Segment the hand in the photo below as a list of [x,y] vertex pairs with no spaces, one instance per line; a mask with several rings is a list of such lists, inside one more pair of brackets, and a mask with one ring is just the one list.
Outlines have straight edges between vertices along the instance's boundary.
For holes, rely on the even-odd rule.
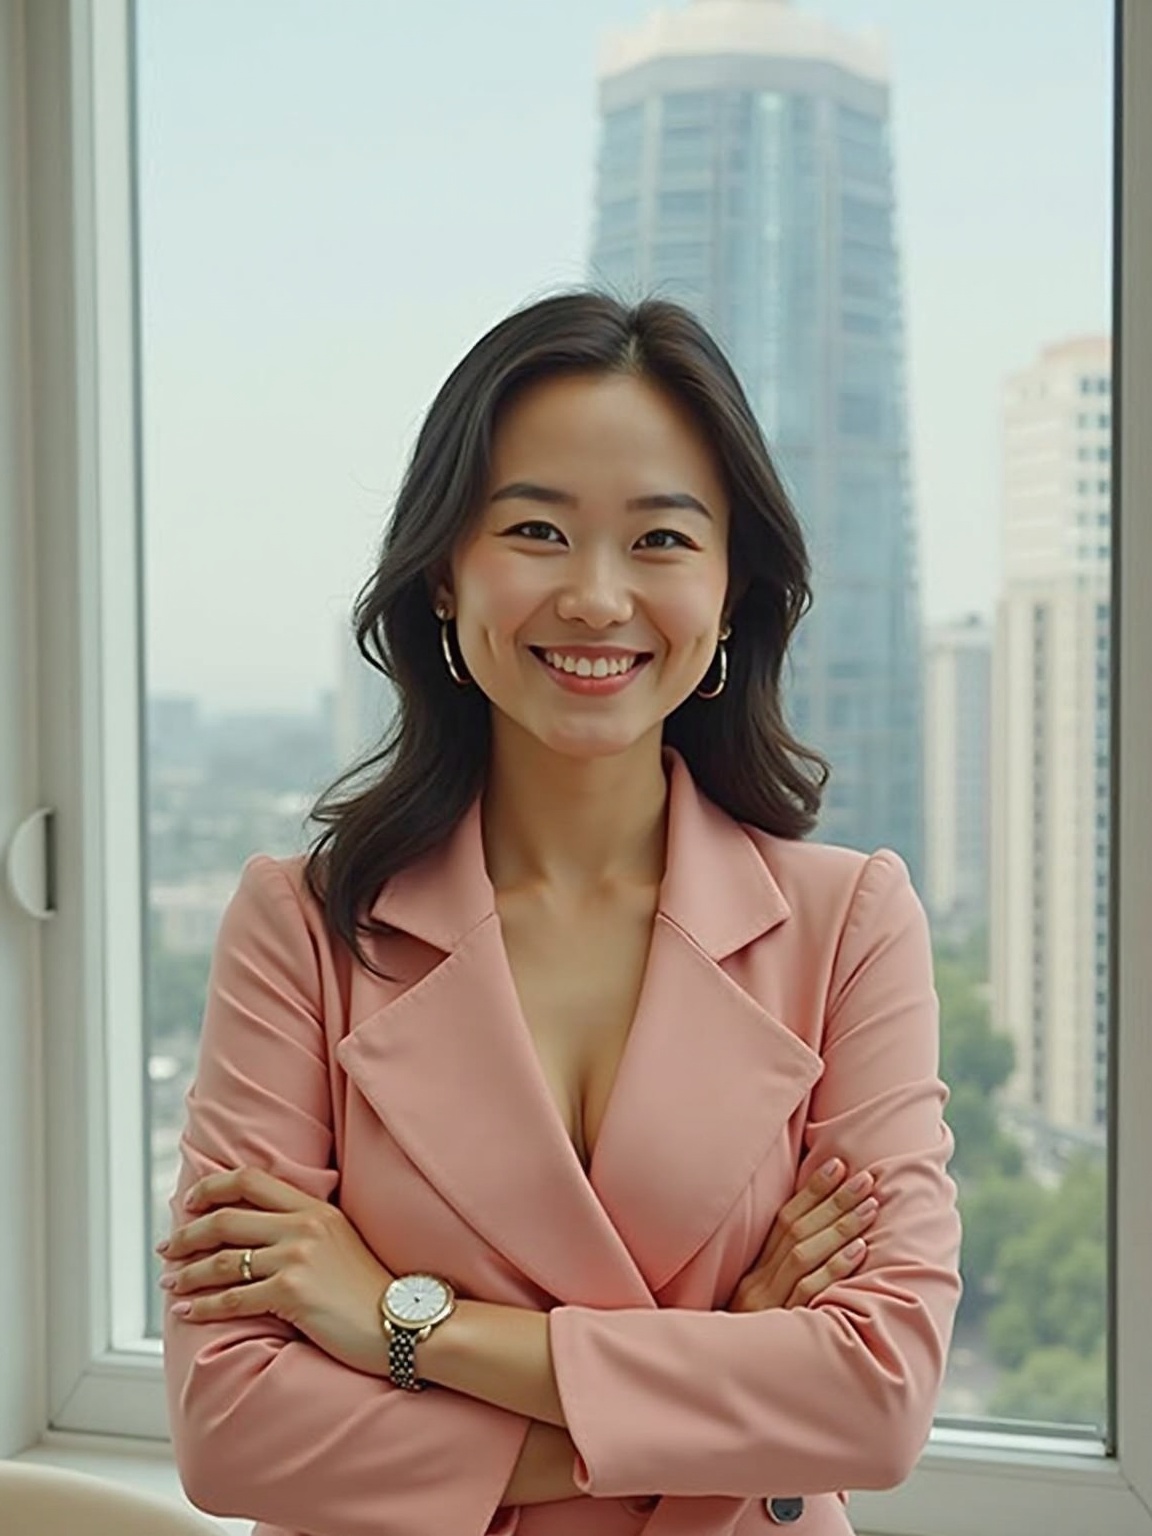
[[739,1313],[804,1306],[828,1286],[847,1275],[862,1262],[867,1248],[863,1243],[854,1255],[849,1250],[852,1241],[872,1222],[879,1204],[868,1196],[875,1180],[866,1172],[863,1188],[852,1190],[842,1184],[845,1168],[838,1158],[836,1171],[830,1177],[819,1172],[780,1210],[758,1258],[738,1286],[727,1310]]
[[[190,1322],[207,1322],[270,1314],[294,1326],[335,1359],[370,1374],[388,1375],[388,1347],[379,1322],[378,1299],[392,1279],[341,1211],[331,1203],[309,1196],[263,1170],[249,1167],[207,1175],[190,1189],[193,1211],[219,1206],[175,1229],[167,1242],[156,1245],[165,1262],[179,1267],[168,1270],[160,1282],[178,1301],[173,1310]],[[250,1283],[240,1273],[244,1249],[252,1248]]]

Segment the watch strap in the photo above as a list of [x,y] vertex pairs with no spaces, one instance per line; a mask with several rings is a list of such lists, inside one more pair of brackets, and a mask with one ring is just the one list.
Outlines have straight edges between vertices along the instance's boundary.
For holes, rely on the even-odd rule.
[[429,1384],[415,1375],[415,1348],[417,1343],[428,1336],[431,1330],[427,1327],[416,1330],[402,1328],[390,1322],[387,1329],[389,1340],[389,1364],[390,1378],[394,1385],[408,1391],[423,1391]]

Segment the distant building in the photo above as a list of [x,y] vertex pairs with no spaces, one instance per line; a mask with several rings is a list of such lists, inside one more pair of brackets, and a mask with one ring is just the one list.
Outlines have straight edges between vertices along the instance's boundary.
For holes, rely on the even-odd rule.
[[991,700],[991,629],[979,615],[971,615],[959,622],[934,626],[927,637],[924,698],[926,875],[925,896],[936,934],[960,942],[986,926],[988,911],[989,855],[989,739]]
[[329,717],[333,723],[335,753],[342,772],[381,738],[392,718],[395,708],[395,690],[389,680],[367,663],[359,652],[350,626],[342,622],[338,636],[337,684],[334,698],[328,705]]
[[149,891],[150,924],[154,941],[167,954],[206,955],[213,951],[221,917],[238,883],[238,872],[192,876],[178,882],[152,884]]
[[1013,1036],[1018,1071],[1008,1086],[1009,1099],[1051,1128],[1103,1136],[1107,1105],[1111,483],[1111,350],[1108,338],[1088,337],[1049,347],[1032,366],[1008,378],[1003,397],[1003,518],[1005,586],[997,617],[994,659],[991,930],[992,1004],[995,1024]]
[[185,769],[202,767],[205,752],[204,723],[199,702],[194,696],[174,695],[151,695],[147,701],[147,742],[149,765],[155,769],[178,765]]
[[789,720],[802,739],[823,751],[835,766],[817,836],[870,850],[886,844],[904,855],[918,883],[922,875],[921,641],[915,528],[909,478],[900,266],[895,233],[888,63],[878,34],[854,35],[779,0],[696,0],[681,10],[656,12],[632,30],[611,36],[603,50],[598,88],[602,118],[590,279],[630,299],[650,292],[686,303],[713,329],[738,372],[806,529],[814,567],[815,606],[799,627],[785,679]]

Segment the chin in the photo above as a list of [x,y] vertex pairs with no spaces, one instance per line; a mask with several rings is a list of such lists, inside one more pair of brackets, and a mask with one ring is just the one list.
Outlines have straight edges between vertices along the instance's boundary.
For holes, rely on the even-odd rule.
[[577,760],[591,760],[616,756],[634,749],[642,743],[655,731],[658,736],[662,736],[662,721],[642,729],[627,729],[621,728],[597,731],[586,728],[567,731],[532,732],[541,745],[558,755]]

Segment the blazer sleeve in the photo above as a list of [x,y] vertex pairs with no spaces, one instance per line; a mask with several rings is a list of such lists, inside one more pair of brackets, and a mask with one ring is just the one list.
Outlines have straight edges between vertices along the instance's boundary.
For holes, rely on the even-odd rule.
[[549,1334],[559,1394],[574,1445],[576,1485],[593,1496],[636,1494],[759,1496],[772,1487],[802,1494],[893,1487],[908,1477],[929,1435],[961,1292],[956,1186],[946,1170],[955,1142],[942,1114],[950,1093],[938,1077],[938,1015],[927,921],[901,857],[884,848],[863,863],[844,924],[830,981],[823,1047],[825,1071],[813,1090],[798,1184],[834,1154],[874,1174],[880,1207],[868,1233],[864,1264],[802,1308],[745,1314],[674,1309],[605,1311],[567,1304],[550,1311]]
[[[170,1293],[164,1292],[164,1359],[169,1418],[177,1466],[190,1501],[210,1514],[243,1517],[332,1536],[443,1536],[444,1531],[505,1536],[518,1523],[518,1510],[498,1508],[531,1421],[452,1391],[435,1389],[416,1396],[336,1361],[292,1326],[270,1315],[192,1324],[172,1314]],[[226,1168],[257,1165],[316,1198],[330,1199],[339,1177],[333,1162],[332,1107],[316,947],[295,892],[277,860],[258,854],[247,861],[220,926],[213,958],[196,1077],[188,1092],[178,1183],[169,1205],[173,1228],[181,1223],[183,1194],[198,1177]]]

